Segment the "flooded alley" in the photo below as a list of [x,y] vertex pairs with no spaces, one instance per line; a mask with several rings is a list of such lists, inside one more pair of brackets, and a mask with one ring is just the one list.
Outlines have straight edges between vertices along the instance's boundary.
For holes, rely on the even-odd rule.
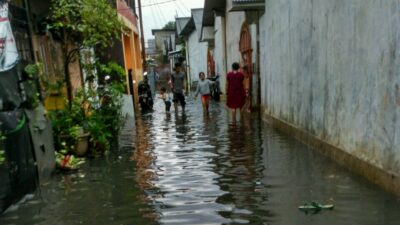
[[[9,208],[0,218],[0,225],[50,225],[93,224],[97,225],[170,224],[241,224],[296,225],[320,224],[329,225],[371,225],[376,224],[395,225],[400,224],[400,199],[339,166],[334,162],[301,143],[269,126],[254,115],[236,124],[229,123],[228,114],[223,103],[212,102],[209,116],[204,116],[199,102],[189,101],[185,115],[181,112],[165,114],[162,100],[156,100],[155,112],[139,115],[134,119],[130,119],[121,134],[119,148],[113,150],[104,158],[88,159],[83,168],[76,173],[54,175],[52,180],[30,195],[26,196],[22,202]],[[333,210],[307,214],[298,210],[298,206],[311,201],[334,204]]]

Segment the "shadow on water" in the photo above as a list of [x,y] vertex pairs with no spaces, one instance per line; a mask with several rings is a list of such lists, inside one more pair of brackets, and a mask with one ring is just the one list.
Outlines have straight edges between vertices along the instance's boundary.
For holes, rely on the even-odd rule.
[[[268,126],[255,116],[243,119],[235,124],[229,123],[228,114],[222,103],[212,103],[209,115],[203,115],[199,102],[188,101],[187,112],[165,113],[161,100],[156,102],[154,112],[138,115],[135,121],[129,122],[136,125],[130,131],[123,133],[123,147],[105,159],[93,159],[77,174],[59,175],[31,199],[19,205],[19,208],[0,217],[0,224],[182,224],[231,224],[306,225],[311,224],[338,225],[363,225],[376,224],[395,225],[400,224],[400,203],[396,198],[348,171],[304,145]],[[311,201],[335,204],[335,209],[331,211],[322,211],[317,214],[306,214],[298,210],[298,206]]]

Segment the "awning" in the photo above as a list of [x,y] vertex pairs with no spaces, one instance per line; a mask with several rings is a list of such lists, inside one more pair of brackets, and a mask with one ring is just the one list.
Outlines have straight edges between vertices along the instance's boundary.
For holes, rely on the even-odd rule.
[[232,7],[228,10],[231,11],[256,11],[265,10],[265,0],[232,0]]
[[175,50],[177,51],[172,51],[168,53],[168,56],[172,56],[181,54],[181,50]]

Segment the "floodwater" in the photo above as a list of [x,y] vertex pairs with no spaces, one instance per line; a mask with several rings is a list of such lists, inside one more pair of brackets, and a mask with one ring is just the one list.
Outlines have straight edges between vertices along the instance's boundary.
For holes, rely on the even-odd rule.
[[[277,131],[265,124],[257,117],[253,116],[235,124],[229,122],[226,110],[222,104],[215,103],[211,105],[210,116],[203,116],[199,102],[189,101],[186,114],[178,113],[165,114],[162,101],[157,101],[155,112],[136,116],[136,120],[130,120],[121,137],[120,147],[104,158],[90,159],[79,172],[70,174],[58,174],[34,193],[27,196],[25,200],[11,207],[7,212],[0,216],[0,225],[22,224],[55,225],[91,224],[97,225],[170,224],[235,224],[302,225],[316,224],[333,225],[371,225],[375,224],[396,225],[400,224],[400,202],[395,196],[384,191],[288,136]],[[334,204],[335,209],[306,214],[298,210],[298,206],[311,201]]]

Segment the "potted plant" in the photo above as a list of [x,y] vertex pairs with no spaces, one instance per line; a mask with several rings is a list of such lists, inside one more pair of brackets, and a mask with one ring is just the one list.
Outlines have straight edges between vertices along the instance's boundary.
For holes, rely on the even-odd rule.
[[90,133],[88,132],[84,132],[83,128],[78,125],[74,125],[76,126],[72,126],[69,130],[69,136],[72,140],[72,143],[70,151],[75,155],[78,156],[83,156],[87,154],[89,147],[89,139]]
[[84,98],[82,93],[78,93],[74,99],[73,103],[71,108],[65,107],[63,109],[50,111],[49,115],[52,122],[56,143],[56,148],[60,150],[61,149],[65,149],[77,156],[84,156],[88,152],[89,146],[89,137],[90,135],[86,128],[86,121],[84,108],[81,106]]

